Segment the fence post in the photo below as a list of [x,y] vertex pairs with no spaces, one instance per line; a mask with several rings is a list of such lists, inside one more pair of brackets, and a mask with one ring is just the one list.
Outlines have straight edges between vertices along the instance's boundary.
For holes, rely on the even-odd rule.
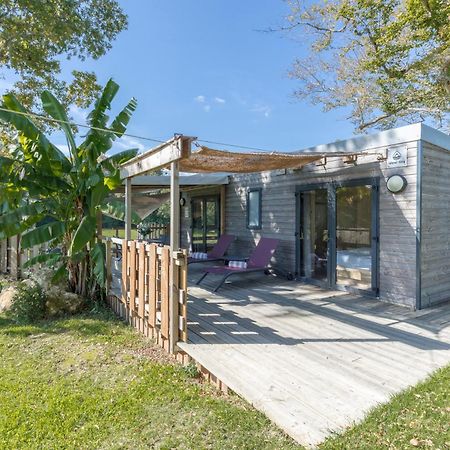
[[125,309],[127,305],[128,280],[128,242],[125,238],[123,241],[122,239],[122,287],[121,285],[122,291],[122,302]]
[[135,315],[136,283],[136,241],[132,240],[130,242],[129,265],[130,272],[129,279],[129,285],[130,299],[129,303],[131,324]]
[[149,301],[148,322],[149,326],[154,329],[156,328],[156,316],[157,312],[158,290],[157,284],[158,272],[158,265],[157,244],[150,244],[149,261],[149,271],[148,275],[149,291]]
[[109,295],[112,281],[112,243],[110,239],[106,239],[106,262],[105,260],[106,267],[106,295]]
[[19,277],[20,271],[19,267],[20,265],[19,240],[19,239],[17,235],[10,238],[10,272],[12,277],[16,279],[20,278]]
[[0,241],[0,273],[6,273],[7,269],[7,241],[6,239]]
[[145,243],[140,243],[138,249],[138,312],[139,320],[144,319],[145,309],[145,277],[146,273],[145,268],[145,258],[146,254]]

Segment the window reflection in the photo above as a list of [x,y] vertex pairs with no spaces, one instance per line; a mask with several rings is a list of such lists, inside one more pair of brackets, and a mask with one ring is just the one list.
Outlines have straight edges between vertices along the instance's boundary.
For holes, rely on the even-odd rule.
[[372,260],[371,253],[371,230],[372,214],[371,205],[372,191],[371,186],[342,187],[336,190],[336,257],[336,283],[361,289],[369,289],[371,285]]

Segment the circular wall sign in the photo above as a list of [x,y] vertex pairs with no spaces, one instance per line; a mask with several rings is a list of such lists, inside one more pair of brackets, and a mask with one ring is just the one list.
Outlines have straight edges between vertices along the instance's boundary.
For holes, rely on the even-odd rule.
[[395,194],[401,193],[405,189],[407,185],[407,181],[406,178],[401,175],[395,174],[397,175],[393,175],[388,178],[386,184],[389,191]]

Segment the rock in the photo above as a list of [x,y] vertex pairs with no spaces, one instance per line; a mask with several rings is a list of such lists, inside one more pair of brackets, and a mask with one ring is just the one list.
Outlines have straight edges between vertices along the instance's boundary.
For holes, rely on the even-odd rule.
[[3,289],[0,293],[0,313],[1,313],[8,311],[11,307],[13,298],[17,292],[17,290],[15,286],[8,286],[10,287],[3,288]]
[[48,316],[53,317],[60,315],[70,314],[74,314],[82,310],[85,304],[85,300],[77,294],[65,291],[61,286],[49,286],[46,292],[47,299],[46,302],[46,307]]

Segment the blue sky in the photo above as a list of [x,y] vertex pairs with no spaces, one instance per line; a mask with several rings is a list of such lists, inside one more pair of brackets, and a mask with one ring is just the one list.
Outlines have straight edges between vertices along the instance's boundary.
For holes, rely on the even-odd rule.
[[[345,111],[323,113],[320,108],[293,99],[292,94],[297,82],[288,78],[287,73],[294,58],[305,53],[300,42],[295,42],[278,33],[265,33],[257,31],[282,24],[288,9],[282,0],[221,1],[217,0],[154,0],[128,1],[122,0],[122,7],[129,17],[129,29],[119,35],[111,51],[97,61],[74,61],[64,64],[65,74],[74,68],[95,71],[103,84],[112,76],[121,87],[116,106],[122,106],[132,95],[138,99],[138,108],[128,129],[130,133],[165,139],[171,137],[174,132],[197,136],[204,139],[276,150],[294,150],[353,136],[353,125],[345,119]],[[152,143],[138,142],[125,138],[120,146],[150,147]],[[83,120],[82,111],[72,110],[74,120]]]

